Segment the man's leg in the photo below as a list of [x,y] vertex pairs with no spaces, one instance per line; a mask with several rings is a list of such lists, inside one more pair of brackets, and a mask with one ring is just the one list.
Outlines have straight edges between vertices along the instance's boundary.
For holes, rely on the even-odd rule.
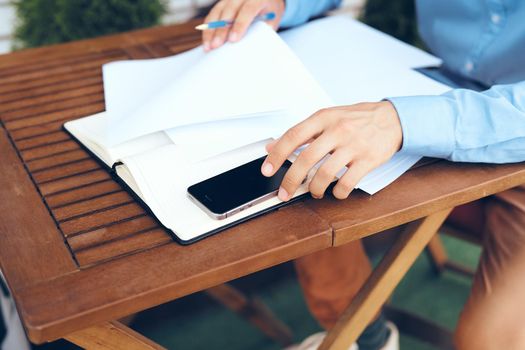
[[[370,262],[365,252],[361,241],[355,241],[339,247],[330,248],[298,259],[295,262],[298,278],[303,290],[307,304],[311,312],[323,328],[327,330],[333,327],[339,318],[370,275],[372,270]],[[390,348],[397,348],[397,335],[391,335],[393,325],[388,326],[384,317],[379,317],[367,327],[357,341],[360,349],[382,349],[388,341]],[[318,337],[317,340],[321,341],[323,339]],[[305,347],[309,349],[314,347]],[[397,330],[393,331],[397,334]]]
[[371,265],[360,240],[338,247],[331,248],[294,260],[299,280],[308,306],[310,311],[325,330],[333,327],[339,318],[371,273]]
[[496,195],[485,200],[484,208],[478,212],[478,218],[485,220],[484,250],[474,281],[471,294],[461,315],[456,333],[456,345],[459,350],[474,349],[482,350],[487,349],[525,349],[525,187],[523,186]]

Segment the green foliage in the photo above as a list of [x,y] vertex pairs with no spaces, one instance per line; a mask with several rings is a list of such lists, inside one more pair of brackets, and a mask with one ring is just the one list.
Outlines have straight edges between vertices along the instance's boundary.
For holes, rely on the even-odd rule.
[[412,45],[421,46],[423,45],[418,33],[415,9],[415,0],[368,0],[364,8],[362,20],[369,25],[378,29]]
[[14,4],[16,8],[18,21],[15,31],[15,47],[33,47],[87,38],[134,29],[147,27],[157,24],[166,10],[165,0],[15,0]]

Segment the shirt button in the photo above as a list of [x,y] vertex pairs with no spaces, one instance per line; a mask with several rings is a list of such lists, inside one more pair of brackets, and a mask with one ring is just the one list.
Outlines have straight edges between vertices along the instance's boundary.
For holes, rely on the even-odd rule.
[[474,65],[472,61],[467,61],[464,66],[464,68],[467,72],[471,72],[474,68]]
[[501,16],[500,16],[497,14],[492,14],[491,16],[491,20],[494,24],[498,24],[501,20]]

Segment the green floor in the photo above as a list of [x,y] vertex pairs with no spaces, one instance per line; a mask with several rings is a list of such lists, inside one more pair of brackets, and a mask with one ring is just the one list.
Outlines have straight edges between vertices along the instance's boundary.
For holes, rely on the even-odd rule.
[[[132,327],[153,340],[170,349],[226,349],[230,350],[243,349],[256,349],[265,350],[281,348],[263,335],[255,328],[225,308],[219,305],[202,293],[198,293],[176,301],[141,313],[132,323]],[[446,273],[439,277],[432,271],[426,256],[421,256],[395,292],[392,301],[394,305],[422,316],[431,317],[433,321],[451,330],[456,323],[459,312],[469,292],[470,281],[453,273]],[[297,341],[320,329],[307,310],[300,289],[296,281],[291,264],[286,264],[239,280],[233,283],[245,292],[259,296],[292,329]],[[444,240],[449,254],[456,260],[475,267],[480,249],[469,244],[445,237]],[[402,335],[401,342],[401,350],[430,350],[435,348]],[[46,345],[46,349],[63,348],[58,346]]]

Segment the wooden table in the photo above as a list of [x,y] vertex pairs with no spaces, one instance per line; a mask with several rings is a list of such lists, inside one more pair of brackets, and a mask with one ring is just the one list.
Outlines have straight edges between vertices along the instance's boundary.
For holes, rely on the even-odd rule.
[[404,223],[413,222],[385,258],[346,315],[326,340],[324,347],[340,348],[356,337],[379,308],[445,218],[450,208],[515,186],[525,182],[525,168],[522,164],[502,166],[455,164],[442,161],[411,170],[388,188],[373,196],[357,192],[344,202],[328,198],[320,201],[308,199],[233,228],[190,246],[178,246],[155,222],[106,172],[60,128],[65,121],[99,112],[105,109],[100,65],[115,60],[160,57],[177,53],[193,47],[199,42],[199,35],[190,24],[149,29],[96,39],[18,52],[0,57],[0,161],[0,266],[12,291],[29,338],[36,344],[64,337],[84,347],[129,348],[159,348],[155,344],[114,320],[122,317],[334,245],[340,245]]

